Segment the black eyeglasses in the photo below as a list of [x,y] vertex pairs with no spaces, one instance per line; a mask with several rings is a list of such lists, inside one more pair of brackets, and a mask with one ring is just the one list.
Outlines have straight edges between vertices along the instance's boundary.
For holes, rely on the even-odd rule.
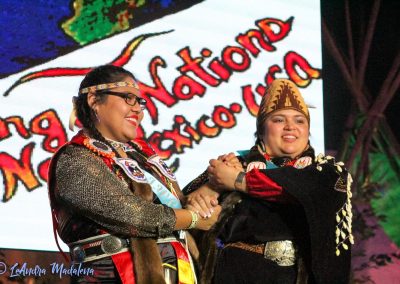
[[108,95],[112,95],[120,97],[124,99],[127,104],[131,106],[135,106],[138,103],[143,111],[145,108],[147,101],[143,98],[141,98],[133,94],[129,93],[124,93],[116,92],[105,90],[106,91],[98,92],[98,94],[104,95],[102,94]]

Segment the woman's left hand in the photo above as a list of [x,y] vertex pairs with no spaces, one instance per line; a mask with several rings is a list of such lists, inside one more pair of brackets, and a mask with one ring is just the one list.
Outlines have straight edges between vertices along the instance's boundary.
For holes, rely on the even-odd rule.
[[216,189],[223,190],[235,190],[235,180],[238,175],[242,170],[238,169],[237,167],[229,166],[220,160],[211,159],[209,163],[210,164],[207,169],[209,177],[209,181],[211,186]]

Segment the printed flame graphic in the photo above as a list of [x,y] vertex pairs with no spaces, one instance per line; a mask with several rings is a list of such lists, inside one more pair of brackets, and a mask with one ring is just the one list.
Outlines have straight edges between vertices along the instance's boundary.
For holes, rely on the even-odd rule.
[[[80,76],[85,75],[93,69],[93,67],[81,68],[66,68],[54,67],[56,68],[51,68],[29,73],[16,81],[4,94],[4,96],[8,96],[11,92],[15,88],[22,84],[35,79],[50,77],[75,76]],[[134,38],[129,42],[127,44],[120,54],[111,62],[109,64],[121,67],[128,63],[134,54],[135,51],[144,40],[150,37],[156,36],[168,33],[174,30],[164,31],[164,32],[144,34]]]

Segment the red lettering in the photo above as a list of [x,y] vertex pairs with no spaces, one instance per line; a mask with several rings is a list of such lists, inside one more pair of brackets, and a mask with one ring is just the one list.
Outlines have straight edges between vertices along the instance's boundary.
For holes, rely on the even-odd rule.
[[[251,61],[249,56],[243,48],[237,47],[229,46],[225,48],[224,49],[222,53],[223,62],[229,67],[235,71],[242,72],[246,70],[250,67]],[[238,54],[241,58],[241,62],[238,62],[234,60],[234,54]]]
[[208,66],[213,72],[219,76],[222,81],[228,82],[229,79],[232,73],[231,71],[223,66],[222,62],[221,62],[216,58],[214,58],[210,63]]
[[211,50],[207,48],[203,48],[201,51],[201,55],[204,57],[208,57],[207,58],[211,56],[212,55],[212,51]]
[[258,30],[253,29],[248,31],[247,30],[246,34],[240,34],[236,37],[236,41],[242,46],[246,49],[250,51],[251,54],[255,57],[257,57],[260,52],[260,49],[256,47],[254,43],[253,44],[253,39],[256,39],[261,47],[265,50],[271,52],[277,49],[271,45],[266,41],[265,40],[263,34]]
[[[321,78],[321,70],[312,67],[307,60],[296,52],[291,51],[286,54],[284,58],[284,63],[286,71],[289,77],[294,83],[300,87],[305,87],[310,84],[312,79],[316,79]],[[304,73],[301,75],[299,74],[298,69]]]
[[241,106],[236,103],[232,103],[229,109],[223,106],[216,106],[212,115],[212,119],[216,124],[217,125],[222,128],[231,128],[235,126],[236,125],[236,121],[235,117],[232,112],[234,112],[239,113],[241,110]]
[[189,124],[184,127],[184,131],[188,133],[193,139],[196,143],[200,143],[199,142],[202,138],[196,130]]
[[189,134],[191,138],[198,143],[201,139],[201,137],[197,131],[191,126],[190,122],[188,122],[184,116],[178,115],[176,116],[175,117],[175,122],[180,125],[185,125],[183,129],[185,132]]
[[217,86],[221,83],[220,82],[217,78],[213,77],[211,74],[207,73],[205,69],[200,66],[204,59],[201,57],[192,58],[191,55],[190,48],[186,47],[177,52],[177,55],[182,59],[185,64],[181,65],[183,66],[178,67],[178,70],[183,73],[192,72],[200,79],[210,86]]
[[266,92],[267,88],[267,87],[260,84],[258,84],[256,88],[256,91],[259,95],[264,96]]
[[[230,73],[232,72],[223,66],[222,62],[218,60],[219,59],[215,57],[210,63],[208,66],[210,69],[212,71],[219,76],[221,80],[227,82],[232,73]],[[205,57],[210,57],[212,54],[211,50],[207,49],[208,48],[203,48],[201,52],[201,54]]]
[[[256,25],[262,30],[269,40],[271,43],[279,41],[283,39],[287,36],[291,29],[293,20],[295,18],[291,17],[286,21],[287,22],[272,18],[268,18],[256,21]],[[275,32],[271,25],[275,25],[279,27],[279,31]]]
[[0,153],[0,168],[2,172],[3,176],[3,182],[5,187],[5,191],[3,197],[3,203],[9,200],[15,195],[17,188],[17,182],[18,180],[22,182],[26,188],[30,191],[42,185],[41,184],[33,172],[33,168],[31,162],[32,153],[35,143],[31,142],[24,147],[21,152],[21,156],[20,160],[17,160],[8,154],[3,152]]
[[153,124],[158,124],[158,110],[152,98],[153,97],[168,107],[174,105],[177,101],[165,88],[163,84],[158,75],[157,69],[159,66],[164,67],[166,66],[165,61],[161,58],[157,56],[152,59],[149,65],[149,71],[152,79],[156,87],[151,87],[141,82],[138,82],[143,98],[147,100],[146,108],[151,118]]
[[275,78],[276,78],[275,75],[277,73],[281,73],[282,71],[282,69],[277,65],[272,65],[269,69],[267,74],[266,77],[265,82],[266,80],[267,85],[270,85]]
[[30,123],[30,128],[32,133],[45,136],[45,138],[42,144],[43,149],[47,151],[52,153],[56,152],[58,148],[65,144],[67,141],[67,135],[62,123],[59,118],[57,114],[54,110],[48,110],[39,114],[32,119]]
[[[256,116],[257,116],[258,111],[259,109],[259,105],[256,101],[255,94],[253,94],[251,87],[251,85],[247,85],[242,87],[242,91],[243,101],[247,109],[251,115]],[[259,93],[257,92],[259,96],[263,96],[264,95],[264,91],[263,93]]]
[[[172,130],[164,130],[162,133],[156,132],[151,135],[149,142],[154,148],[159,155],[164,159],[169,158],[172,154],[177,153],[182,153],[185,147],[192,148],[192,144],[193,140],[198,142],[201,138],[197,132],[194,128],[190,126],[189,122],[181,115],[177,115],[174,119],[175,122],[172,127]],[[192,136],[188,137],[181,133],[181,129],[183,124],[187,124],[184,129],[188,130],[187,132]],[[172,144],[166,149],[162,148],[162,144],[167,140],[172,141]]]
[[8,126],[5,121],[6,120],[0,119],[0,141],[7,138],[11,136],[11,134],[9,130]]
[[163,149],[161,143],[162,145],[163,139],[163,135],[159,132],[155,132],[151,134],[148,140],[151,145],[158,155],[163,159],[168,159],[173,153],[169,146],[167,149]]
[[192,98],[196,95],[200,96],[200,97],[204,95],[206,88],[202,85],[191,78],[185,75],[181,75],[174,81],[173,88],[173,92],[176,97],[182,100],[188,100]]
[[180,133],[179,125],[175,123],[172,130],[165,130],[163,133],[163,138],[166,139],[172,140],[174,142],[169,149],[172,148],[171,150],[175,153],[182,153],[184,147],[190,147],[192,146],[192,142],[190,138],[185,136]]
[[[154,132],[148,140],[149,142],[162,159],[169,159],[173,154],[179,154],[184,152],[184,148],[193,148],[193,142],[199,143],[203,136],[210,137],[216,137],[220,133],[222,128],[233,128],[236,124],[236,119],[234,114],[241,112],[242,108],[238,103],[232,103],[229,108],[222,106],[216,106],[211,116],[211,117],[204,115],[197,121],[196,128],[193,128],[183,115],[176,115],[174,118],[174,123],[171,130],[165,130],[162,132]],[[206,123],[211,119],[215,126],[210,126]],[[184,135],[183,131],[190,135],[188,136]]]
[[20,136],[26,139],[30,137],[31,137],[31,135],[28,130],[24,125],[23,120],[20,116],[12,116],[5,119],[0,119],[0,141],[7,138],[11,136],[8,125],[12,123],[15,127],[17,131]]
[[[242,95],[243,101],[247,109],[252,116],[257,116],[257,115],[259,108],[259,104],[257,103],[255,94],[253,93],[251,85],[246,85],[241,88],[242,90]],[[275,78],[275,74],[277,73],[281,73],[282,69],[277,65],[272,65],[268,70],[268,72],[265,77],[265,81],[266,85],[270,85]],[[257,94],[261,97],[266,93],[266,86],[262,85],[263,84],[258,84],[255,90]]]
[[203,115],[198,121],[196,125],[197,128],[199,132],[202,136],[209,137],[216,137],[221,132],[221,128],[215,125],[216,126],[209,126],[208,127],[207,122],[210,118],[209,116],[205,115]]

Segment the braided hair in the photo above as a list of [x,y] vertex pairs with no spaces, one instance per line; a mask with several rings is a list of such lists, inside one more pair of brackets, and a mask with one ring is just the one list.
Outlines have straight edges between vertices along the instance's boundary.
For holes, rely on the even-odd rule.
[[[130,77],[136,80],[133,74],[129,71],[124,69],[124,68],[112,65],[103,65],[93,69],[93,70],[86,74],[80,85],[79,90],[84,88],[101,84],[111,83],[118,82],[123,80],[127,77]],[[113,150],[119,157],[119,155],[110,144],[97,129],[95,126],[96,115],[94,111],[88,104],[87,99],[88,93],[83,94],[79,93],[79,94],[75,101],[76,114],[83,127],[91,137],[95,139],[103,142],[110,146]],[[106,96],[99,95],[101,93],[96,92],[96,102],[103,103],[107,99]]]
[[265,104],[266,100],[268,89],[262,98],[262,99],[260,103],[260,107],[256,118],[256,131],[254,134],[256,140],[255,144],[260,146],[261,148],[264,152],[266,151],[265,146],[265,145],[262,139],[265,133],[265,129],[264,124],[267,118],[268,114],[260,108]]

